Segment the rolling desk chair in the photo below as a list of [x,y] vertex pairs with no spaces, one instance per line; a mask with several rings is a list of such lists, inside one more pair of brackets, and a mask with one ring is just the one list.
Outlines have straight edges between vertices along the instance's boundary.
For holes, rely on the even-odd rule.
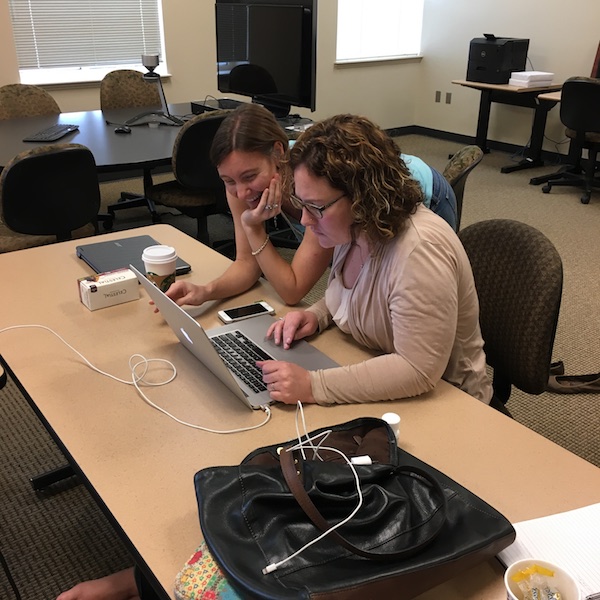
[[[158,111],[161,106],[161,101],[157,86],[146,81],[141,72],[129,69],[120,69],[108,73],[102,80],[100,88],[100,102],[102,110],[129,108],[156,107]],[[143,184],[144,194],[142,195],[122,191],[118,202],[107,207],[108,212],[113,219],[116,211],[137,207],[148,207],[153,223],[160,223],[160,217],[156,210],[154,202],[148,197],[147,192],[152,185],[152,177],[150,168],[144,168],[143,173]],[[111,229],[113,223],[109,220],[104,225],[106,229]]]
[[[101,200],[96,165],[93,155],[88,148],[79,144],[52,144],[31,149],[20,154],[7,164],[0,175],[0,219],[10,230],[33,237],[31,245],[71,239],[73,230],[84,231],[86,236],[97,233],[97,219]],[[41,491],[51,484],[75,474],[69,464],[56,470],[29,478],[35,491]],[[41,240],[36,236],[52,236]]]
[[494,219],[475,223],[462,230],[458,234],[470,260],[480,305],[480,324],[487,364],[493,369],[493,407],[510,416],[507,406],[513,385],[527,394],[537,395],[546,391],[551,369],[551,360],[562,295],[563,271],[561,258],[551,241],[534,227],[514,220]]
[[[561,121],[566,128],[566,134],[571,140],[569,151],[569,159],[570,165],[556,173],[547,177],[546,183],[542,189],[543,193],[549,193],[554,186],[571,186],[583,188],[584,192],[581,198],[581,203],[588,204],[594,188],[600,188],[600,180],[596,176],[596,160],[600,145],[600,79],[584,77],[571,77],[564,83],[561,94],[560,115]],[[588,158],[584,168],[582,166],[582,153],[585,148],[588,152]]]
[[463,148],[453,155],[444,169],[443,175],[452,188],[455,194],[457,206],[457,231],[460,229],[465,185],[468,176],[471,172],[482,160],[484,153],[482,149],[476,145],[470,145]]
[[[23,152],[14,157],[4,168],[0,174],[0,220],[10,231],[33,237],[27,247],[71,239],[74,231],[78,231],[77,238],[97,233],[98,212],[100,205],[100,193],[95,161],[90,149],[79,144],[53,144],[37,147]],[[40,240],[32,236],[52,236]]]
[[209,239],[207,217],[212,214],[222,213],[227,214],[228,210],[224,185],[215,167],[210,160],[210,149],[214,135],[230,110],[208,111],[195,116],[183,125],[174,143],[172,162],[172,168],[175,179],[150,186],[146,191],[148,198],[156,204],[176,209],[184,214],[197,220],[197,239],[208,245]]

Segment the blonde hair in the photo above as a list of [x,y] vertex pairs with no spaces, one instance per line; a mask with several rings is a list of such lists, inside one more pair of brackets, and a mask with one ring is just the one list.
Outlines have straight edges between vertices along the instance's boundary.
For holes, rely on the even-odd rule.
[[302,164],[316,177],[325,177],[333,187],[344,192],[350,200],[353,219],[358,229],[364,231],[372,241],[386,242],[396,236],[423,198],[420,186],[411,176],[410,172],[401,158],[399,148],[388,134],[366,117],[344,114],[329,118],[315,124],[300,136],[291,150],[289,162],[293,171]]

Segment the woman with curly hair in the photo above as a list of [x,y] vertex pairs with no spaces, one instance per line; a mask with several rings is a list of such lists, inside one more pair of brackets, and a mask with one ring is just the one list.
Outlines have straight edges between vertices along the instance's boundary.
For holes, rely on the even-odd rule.
[[268,336],[288,349],[294,341],[324,330],[333,323],[364,346],[380,351],[380,355],[358,364],[308,372],[295,364],[279,361],[259,362],[273,400],[289,403],[299,400],[324,404],[363,402],[411,397],[432,390],[441,377],[489,405],[493,394],[485,369],[485,358],[479,324],[479,306],[470,264],[459,239],[443,220],[422,205],[420,190],[389,136],[367,118],[350,115],[339,115],[316,124],[299,138],[290,153],[290,165],[293,171],[296,195],[291,199],[302,212],[302,224],[316,236],[322,248],[334,248],[331,273],[325,298],[307,310],[290,312],[269,329]]

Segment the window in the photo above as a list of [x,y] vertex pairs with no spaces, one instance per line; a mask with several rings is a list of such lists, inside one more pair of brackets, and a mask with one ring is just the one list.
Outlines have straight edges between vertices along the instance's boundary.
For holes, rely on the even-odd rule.
[[22,83],[59,83],[73,81],[99,81],[105,73],[116,68],[141,67],[141,54],[158,54],[164,56],[162,39],[161,0],[9,0],[9,5]]
[[336,63],[387,60],[420,55],[423,13],[423,0],[338,0],[337,42],[336,53]]

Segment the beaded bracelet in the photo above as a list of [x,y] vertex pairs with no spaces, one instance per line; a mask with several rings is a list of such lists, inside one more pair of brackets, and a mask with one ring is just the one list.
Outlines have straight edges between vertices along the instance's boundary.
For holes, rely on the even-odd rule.
[[261,246],[256,250],[251,252],[252,256],[256,256],[264,250],[268,243],[270,238],[267,236],[265,240]]

